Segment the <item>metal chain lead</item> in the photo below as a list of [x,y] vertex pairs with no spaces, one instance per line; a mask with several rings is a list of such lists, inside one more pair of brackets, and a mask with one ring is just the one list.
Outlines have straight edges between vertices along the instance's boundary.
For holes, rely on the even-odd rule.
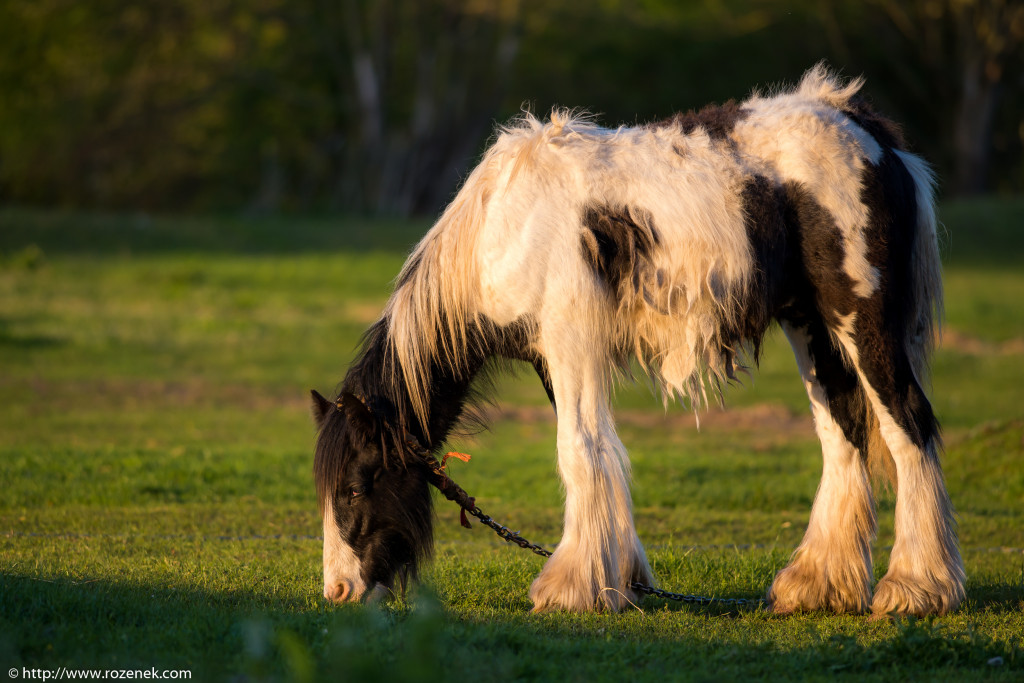
[[635,591],[660,598],[691,604],[695,604],[703,606],[712,605],[725,605],[739,607],[756,607],[765,603],[763,598],[748,599],[744,598],[726,598],[708,597],[670,592],[638,582],[634,582],[629,586]]
[[516,531],[512,531],[506,527],[500,524],[487,515],[478,507],[473,504],[472,508],[466,508],[467,513],[475,517],[482,523],[489,527],[501,538],[507,542],[515,544],[521,548],[530,550],[536,554],[545,557],[551,557],[553,553],[539,545],[532,543],[523,537]]
[[[671,592],[638,582],[632,582],[629,587],[638,592],[655,597],[690,604],[695,604],[703,606],[712,605],[726,605],[738,607],[755,607],[763,603],[763,599],[725,598],[708,597]],[[529,541],[516,532],[498,523],[475,505],[466,511],[477,518],[482,523],[491,528],[502,539],[543,557],[550,557],[553,553],[540,546]]]
[[[493,530],[502,539],[543,557],[551,557],[553,553],[539,545],[528,541],[516,531],[512,531],[483,512],[469,495],[445,473],[444,468],[434,457],[421,451],[421,455],[430,467],[433,475],[431,482],[446,498],[458,504],[465,511]],[[756,607],[764,603],[764,599],[724,598],[708,597],[670,592],[638,582],[632,582],[630,588],[643,594],[684,603],[704,606],[713,605],[723,605],[735,607]]]

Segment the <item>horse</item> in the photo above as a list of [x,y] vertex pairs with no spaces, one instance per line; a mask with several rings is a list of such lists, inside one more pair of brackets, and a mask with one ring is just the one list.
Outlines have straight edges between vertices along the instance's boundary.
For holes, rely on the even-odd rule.
[[[698,410],[759,358],[762,338],[777,323],[792,346],[821,444],[823,469],[805,535],[767,592],[772,611],[942,615],[963,601],[965,579],[952,506],[941,471],[939,426],[924,389],[942,311],[942,287],[934,199],[935,177],[926,162],[908,150],[899,127],[875,111],[860,93],[864,78],[845,81],[819,63],[794,86],[636,126],[605,129],[587,116],[556,108],[545,122],[528,113],[497,129],[495,138],[450,204],[407,259],[380,319],[370,327],[333,400],[312,391],[316,437],[314,477],[323,525],[324,597],[335,602],[369,600],[404,587],[432,550],[431,456],[482,399],[477,389],[502,358],[531,364],[543,384],[557,420],[557,467],[565,492],[563,537],[528,591],[535,610],[617,611],[636,599],[631,583],[654,580],[633,522],[628,453],[616,433],[608,392],[620,376],[648,375],[665,399],[682,399]],[[896,492],[895,535],[887,572],[874,587],[871,545],[877,529],[871,463],[891,471]]]

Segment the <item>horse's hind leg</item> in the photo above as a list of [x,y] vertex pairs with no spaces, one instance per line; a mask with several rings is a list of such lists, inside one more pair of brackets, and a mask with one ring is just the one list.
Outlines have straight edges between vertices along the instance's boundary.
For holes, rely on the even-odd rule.
[[607,359],[593,350],[602,348],[598,340],[585,339],[588,348],[579,348],[577,336],[570,332],[560,338],[557,330],[542,333],[541,346],[546,359],[557,416],[558,469],[565,486],[565,514],[562,540],[529,590],[535,611],[557,609],[588,611],[599,608],[620,609],[637,598],[628,586],[635,581],[652,583],[651,573],[633,523],[628,462],[624,447],[615,432],[608,402]]
[[798,327],[783,322],[783,328],[792,346],[809,397],[823,456],[823,471],[805,535],[788,566],[777,575],[767,596],[774,611],[785,613],[803,610],[828,609],[837,612],[863,612],[868,608],[871,596],[872,567],[870,545],[876,530],[874,503],[865,466],[867,442],[865,398],[856,375],[847,369],[820,320]]
[[918,381],[906,345],[881,324],[885,312],[866,307],[859,313],[852,333],[837,335],[853,362],[878,420],[878,429],[895,463],[897,496],[895,512],[895,536],[888,571],[877,585],[871,607],[874,614],[944,614],[956,608],[964,597],[965,574],[958,547],[952,506],[946,490],[938,455],[938,426],[930,405]]

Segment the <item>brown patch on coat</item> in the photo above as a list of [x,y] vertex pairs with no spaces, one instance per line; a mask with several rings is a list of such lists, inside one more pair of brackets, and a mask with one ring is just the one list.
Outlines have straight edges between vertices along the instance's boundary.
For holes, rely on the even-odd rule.
[[622,300],[640,292],[645,276],[650,276],[652,253],[660,242],[650,211],[635,207],[619,207],[603,204],[587,204],[582,212],[581,251],[584,259],[598,278],[606,284],[610,292]]
[[721,105],[708,105],[697,111],[691,110],[684,113],[678,113],[670,118],[650,124],[652,128],[667,127],[678,127],[684,135],[689,135],[699,128],[703,129],[712,140],[724,140],[729,138],[738,122],[746,118],[749,114],[749,110],[743,107],[735,100],[729,100]]

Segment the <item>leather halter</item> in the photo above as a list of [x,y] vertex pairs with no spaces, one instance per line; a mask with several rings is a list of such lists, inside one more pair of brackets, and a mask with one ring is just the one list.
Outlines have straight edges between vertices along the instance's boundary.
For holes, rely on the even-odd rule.
[[[442,493],[446,499],[456,503],[464,510],[470,511],[475,507],[474,498],[470,496],[446,474],[444,465],[413,435],[408,430],[403,428],[400,435],[408,451],[420,458],[430,471],[429,482]],[[398,434],[391,423],[376,412],[370,405],[367,399],[362,394],[348,393],[354,398],[361,403],[368,413],[380,422],[390,431],[394,434]],[[343,410],[343,399],[340,394],[335,403],[335,407],[339,412]],[[468,521],[463,523],[468,527]]]

